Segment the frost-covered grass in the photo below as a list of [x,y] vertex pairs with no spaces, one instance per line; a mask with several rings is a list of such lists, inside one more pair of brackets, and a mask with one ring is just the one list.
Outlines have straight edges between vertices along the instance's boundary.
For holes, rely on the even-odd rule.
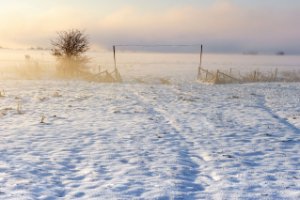
[[300,199],[300,84],[290,83],[223,85],[180,84],[176,85],[132,84],[98,84],[72,81],[0,81],[0,90],[5,89],[5,95],[0,96],[0,199],[72,199],[76,198],[89,199],[248,199]]

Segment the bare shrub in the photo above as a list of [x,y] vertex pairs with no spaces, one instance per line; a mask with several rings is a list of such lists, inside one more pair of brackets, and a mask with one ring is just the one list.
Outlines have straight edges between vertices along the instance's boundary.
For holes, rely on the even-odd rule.
[[67,31],[62,31],[57,33],[57,38],[54,40],[52,40],[52,47],[53,45],[52,54],[58,59],[59,63],[57,69],[58,75],[64,78],[78,76],[84,71],[86,67],[85,67],[89,60],[84,54],[88,51],[89,47],[89,43],[86,35],[82,31],[75,29]]

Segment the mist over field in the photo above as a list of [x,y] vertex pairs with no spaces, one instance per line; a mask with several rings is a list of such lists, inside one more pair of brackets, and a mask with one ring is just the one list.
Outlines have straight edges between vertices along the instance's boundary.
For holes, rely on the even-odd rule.
[[[132,51],[126,51],[121,48],[116,52],[117,66],[125,82],[131,82],[137,79],[148,79],[148,81],[157,82],[157,78],[166,78],[175,83],[184,82],[194,82],[197,77],[197,72],[199,64],[199,53],[160,53]],[[282,72],[286,71],[299,73],[300,67],[300,56],[294,56],[258,55],[228,54],[218,54],[204,53],[202,64],[203,67],[212,71],[221,70],[225,72],[232,70],[232,72],[244,74],[256,70],[263,72],[268,72],[277,69]],[[17,78],[26,79],[30,77],[30,70],[37,70],[41,71],[41,77],[36,77],[32,76],[33,79],[46,79],[53,78],[50,74],[55,72],[57,65],[57,61],[49,50],[14,50],[2,49],[0,52],[0,72],[2,72],[2,78]],[[113,51],[89,51],[87,55],[90,59],[86,67],[90,71],[95,74],[102,70],[107,70],[112,71],[114,67]],[[29,77],[15,76],[16,73],[25,72]],[[30,61],[26,60],[26,56],[30,56]]]

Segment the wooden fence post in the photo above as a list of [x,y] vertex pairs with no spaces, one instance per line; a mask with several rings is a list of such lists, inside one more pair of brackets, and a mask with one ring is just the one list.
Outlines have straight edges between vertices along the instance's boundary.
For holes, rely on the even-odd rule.
[[198,72],[198,81],[201,77],[201,67],[199,65]]
[[216,83],[220,82],[219,81],[219,70],[217,70],[215,80],[216,78]]
[[278,73],[278,68],[275,69],[274,80],[272,81],[276,81]]
[[254,74],[253,81],[255,82],[256,81],[256,77],[257,73],[255,69]]
[[200,59],[198,71],[198,75],[197,76],[199,80],[200,78],[200,76],[202,64],[202,59],[203,49],[203,45],[201,45],[200,50]]
[[203,49],[203,45],[201,45],[200,56],[200,67],[202,67],[202,59]]
[[113,46],[113,55],[114,61],[114,65],[115,71],[117,67],[116,64],[116,49],[114,44]]

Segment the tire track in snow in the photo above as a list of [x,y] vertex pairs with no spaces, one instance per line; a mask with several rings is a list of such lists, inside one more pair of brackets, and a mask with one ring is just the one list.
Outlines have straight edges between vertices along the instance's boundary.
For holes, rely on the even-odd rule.
[[[198,165],[198,171],[197,176],[194,181],[201,184],[206,190],[196,194],[196,199],[207,199],[211,195],[211,191],[218,190],[216,188],[222,185],[223,180],[222,171],[219,167],[215,165],[219,158],[221,161],[226,155],[222,152],[223,144],[216,137],[214,139],[215,133],[220,125],[216,119],[210,117],[211,113],[208,116],[206,110],[202,114],[201,110],[211,106],[206,103],[209,103],[209,97],[199,97],[199,91],[191,86],[182,90],[181,85],[178,85],[167,88],[169,89],[163,93],[172,101],[162,100],[163,105],[159,105],[155,108],[166,117],[165,118],[172,122],[173,125],[188,146],[190,158],[192,161]],[[181,106],[178,110],[174,110],[172,114],[172,107],[176,108],[179,104]],[[222,117],[222,113],[218,112],[216,118]]]
[[[218,143],[218,148],[222,149],[222,144],[218,142],[213,138],[212,133],[216,132],[216,128],[218,127],[218,123],[208,118],[207,113],[204,114],[200,112],[202,109],[207,107],[206,103],[210,102],[209,101],[209,97],[205,96],[199,96],[199,85],[196,86],[194,85],[185,86],[181,85],[176,85],[170,88],[176,100],[174,101],[175,105],[179,105],[186,106],[185,111],[188,111],[188,113],[193,112],[194,118],[188,119],[193,121],[196,120],[197,124],[192,124],[187,121],[182,120],[184,117],[178,113],[173,115],[168,114],[170,118],[177,122],[177,129],[182,131],[182,137],[189,143],[198,145],[197,149],[193,148],[190,148],[190,151],[192,159],[201,166],[197,182],[200,182],[209,188],[217,183],[219,183],[222,178],[218,173],[219,169],[218,171],[212,164],[216,158],[212,158],[216,153],[209,149],[204,147],[208,144],[210,147],[210,142],[213,141],[213,143]],[[203,194],[198,198],[206,198],[208,194]],[[221,117],[219,112],[217,118]],[[192,115],[188,115],[189,117]]]
[[268,105],[267,99],[265,95],[260,95],[262,96],[258,96],[259,103],[258,101],[258,103],[261,109],[270,114],[271,117],[275,119],[281,124],[282,124],[286,127],[292,131],[296,134],[300,134],[300,129],[294,125],[288,122],[288,121],[281,117],[272,110]]
[[160,105],[154,104],[153,99],[157,94],[152,88],[151,92],[135,93],[136,97],[140,99],[141,103],[147,108],[149,114],[154,118],[159,119],[154,122],[159,124],[158,125],[163,133],[161,147],[168,149],[173,149],[177,155],[176,161],[172,164],[175,168],[180,169],[177,173],[174,178],[176,192],[175,193],[175,198],[180,198],[187,199],[185,198],[193,199],[195,198],[195,194],[205,190],[202,184],[196,183],[196,180],[199,174],[199,165],[192,159],[189,147],[191,144],[185,139],[181,133],[184,131],[176,121],[176,119],[173,119],[165,109]]

